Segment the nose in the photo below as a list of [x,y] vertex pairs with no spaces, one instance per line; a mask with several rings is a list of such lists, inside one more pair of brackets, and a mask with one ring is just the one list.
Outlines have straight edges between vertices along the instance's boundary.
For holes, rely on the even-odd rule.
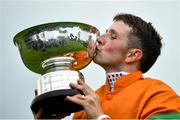
[[100,37],[98,37],[96,41],[96,46],[98,46],[102,44],[101,40],[100,42]]
[[98,46],[104,45],[105,41],[105,35],[103,35],[105,34],[101,35],[97,38],[96,43],[97,47]]

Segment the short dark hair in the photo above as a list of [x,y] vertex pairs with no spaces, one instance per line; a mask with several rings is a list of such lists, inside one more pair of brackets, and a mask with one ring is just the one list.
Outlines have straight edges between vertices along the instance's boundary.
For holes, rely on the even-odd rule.
[[122,13],[124,14],[117,14],[113,19],[114,22],[118,21],[122,21],[126,24],[132,28],[133,29],[129,32],[128,39],[129,37],[128,46],[130,48],[138,48],[142,50],[143,54],[139,68],[143,73],[147,72],[150,69],[157,59],[161,52],[162,42],[161,44],[161,39],[162,39],[158,32],[155,29],[152,25],[151,23],[148,23],[139,17],[135,16],[131,14],[126,14]]

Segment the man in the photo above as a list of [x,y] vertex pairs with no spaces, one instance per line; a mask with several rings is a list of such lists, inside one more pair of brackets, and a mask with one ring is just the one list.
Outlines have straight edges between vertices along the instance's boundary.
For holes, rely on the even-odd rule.
[[[114,23],[107,29],[106,33],[101,35],[97,40],[96,55],[93,60],[95,63],[100,65],[106,72],[106,80],[104,85],[102,86],[95,92],[87,85],[83,81],[79,80],[77,84],[70,83],[70,87],[78,89],[82,91],[84,95],[67,96],[67,100],[71,101],[84,107],[84,111],[77,112],[74,116],[75,119],[84,119],[88,118],[93,119],[110,119],[108,118],[117,119],[146,119],[158,114],[163,113],[180,113],[180,98],[176,94],[169,86],[162,82],[158,80],[150,78],[144,78],[143,73],[147,72],[152,66],[155,62],[160,54],[160,50],[162,45],[160,36],[151,24],[146,22],[140,18],[136,16],[129,14],[119,14],[114,17]],[[90,45],[89,51],[93,51],[94,46]]]

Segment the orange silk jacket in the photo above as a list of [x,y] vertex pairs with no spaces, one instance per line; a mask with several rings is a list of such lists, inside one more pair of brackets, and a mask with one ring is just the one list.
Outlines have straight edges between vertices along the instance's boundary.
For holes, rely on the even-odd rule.
[[[114,88],[114,92],[110,92],[109,89],[109,84],[107,80],[106,81],[105,85],[99,88],[96,92],[99,96],[101,105],[104,113],[105,114],[109,115],[112,119],[145,119],[149,117],[159,113],[180,112],[180,98],[169,86],[162,82],[161,81],[149,78],[143,78],[142,73],[143,72],[137,71],[122,77],[115,82]],[[81,111],[76,113],[75,112],[73,119],[85,119],[87,118],[86,113],[85,111]]]

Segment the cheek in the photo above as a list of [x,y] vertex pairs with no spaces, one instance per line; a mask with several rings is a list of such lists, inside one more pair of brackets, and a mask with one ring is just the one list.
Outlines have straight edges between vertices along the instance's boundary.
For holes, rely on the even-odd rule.
[[111,52],[115,51],[116,46],[111,44],[112,45],[109,44],[104,47],[104,48],[107,52]]
[[113,53],[111,54],[115,53],[116,54],[122,51],[122,49],[120,45],[118,44],[108,44],[105,48],[106,52]]
[[106,47],[106,51],[107,55],[111,58],[112,56],[115,60],[115,58],[119,59],[123,59],[126,55],[126,49],[124,48],[125,47],[119,44],[110,44],[112,45],[107,45]]

